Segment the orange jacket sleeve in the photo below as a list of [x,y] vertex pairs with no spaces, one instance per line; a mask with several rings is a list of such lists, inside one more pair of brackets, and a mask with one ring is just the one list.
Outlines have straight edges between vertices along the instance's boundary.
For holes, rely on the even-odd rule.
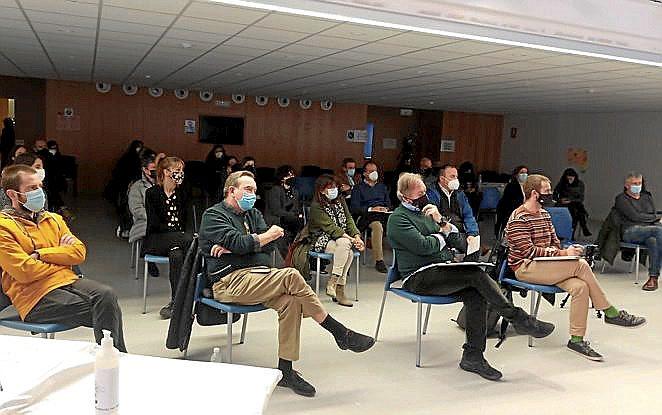
[[15,280],[25,284],[35,280],[38,280],[50,277],[55,272],[68,268],[66,266],[51,264],[32,258],[29,253],[25,252],[21,246],[7,230],[0,228],[0,249],[3,253],[0,256],[0,267],[11,276]]
[[[42,248],[37,250],[40,256],[40,260],[49,264],[69,266],[78,265],[85,261],[86,255],[86,246],[76,237],[76,242],[71,245],[63,245],[52,247]],[[55,219],[58,223],[60,232],[59,231],[58,240],[60,240],[66,235],[73,235],[64,221],[58,217]]]

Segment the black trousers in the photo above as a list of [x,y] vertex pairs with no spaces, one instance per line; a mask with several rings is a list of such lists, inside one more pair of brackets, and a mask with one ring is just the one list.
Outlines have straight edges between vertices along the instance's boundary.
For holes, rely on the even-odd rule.
[[102,329],[110,331],[116,348],[122,352],[126,352],[123,334],[122,313],[117,301],[117,296],[111,288],[98,282],[87,279],[79,279],[73,283],[53,290],[41,299],[25,317],[25,322],[36,323],[56,323],[93,328],[96,342],[100,343],[103,336]]
[[143,255],[148,254],[160,256],[167,256],[169,259],[169,279],[171,287],[171,294],[174,298],[186,251],[192,240],[191,236],[183,232],[169,232],[165,233],[151,234],[145,237],[143,245]]
[[512,305],[503,294],[495,281],[491,279],[487,273],[477,266],[458,266],[446,267],[440,266],[431,268],[416,273],[407,279],[403,288],[420,295],[449,295],[458,296],[465,305],[467,318],[466,327],[466,342],[463,347],[470,356],[482,355],[486,346],[486,320],[488,303],[500,315],[508,320],[516,320],[526,318],[526,314],[522,309]]

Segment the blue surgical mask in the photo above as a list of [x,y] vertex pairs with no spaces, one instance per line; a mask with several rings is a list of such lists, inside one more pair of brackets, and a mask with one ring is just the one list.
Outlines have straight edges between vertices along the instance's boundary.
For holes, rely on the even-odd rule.
[[640,193],[642,189],[642,185],[631,185],[630,188],[630,192],[634,194],[638,194]]
[[355,174],[355,168],[349,168],[351,169],[347,169],[347,175],[350,176],[354,176]]
[[518,179],[519,183],[525,183],[527,181],[528,175],[527,173],[522,173],[518,174]]
[[242,211],[247,211],[253,208],[254,205],[256,200],[256,196],[255,193],[244,192],[241,198],[242,199],[237,200],[237,202],[239,206]]
[[338,196],[338,189],[339,188],[335,187],[327,190],[326,194],[328,199],[331,200],[333,200],[337,198]]
[[27,199],[25,203],[22,204],[24,208],[34,213],[41,211],[44,208],[46,199],[45,194],[42,188],[40,188],[24,193],[19,193],[25,195]]

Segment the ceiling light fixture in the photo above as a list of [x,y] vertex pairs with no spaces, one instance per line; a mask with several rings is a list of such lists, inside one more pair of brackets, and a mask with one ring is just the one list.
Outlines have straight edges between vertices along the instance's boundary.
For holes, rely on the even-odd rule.
[[150,79],[151,77],[151,75],[145,75],[146,80],[147,79]]
[[490,43],[509,46],[513,46],[581,56],[659,67],[662,67],[662,62],[650,61],[600,53],[589,52],[572,49],[542,45],[496,38],[440,30],[408,25],[391,23],[374,20],[329,13],[313,11],[243,0],[208,0],[212,2],[249,8],[311,17],[370,26],[429,34]]
[[192,47],[192,43],[188,42],[182,42],[181,45],[183,48],[190,48]]

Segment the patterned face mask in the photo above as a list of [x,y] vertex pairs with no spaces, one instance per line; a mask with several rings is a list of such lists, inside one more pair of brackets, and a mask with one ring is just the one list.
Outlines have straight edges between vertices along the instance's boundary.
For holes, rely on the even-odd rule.
[[174,182],[178,185],[181,185],[183,181],[184,177],[184,172],[180,171],[173,171],[170,176]]

